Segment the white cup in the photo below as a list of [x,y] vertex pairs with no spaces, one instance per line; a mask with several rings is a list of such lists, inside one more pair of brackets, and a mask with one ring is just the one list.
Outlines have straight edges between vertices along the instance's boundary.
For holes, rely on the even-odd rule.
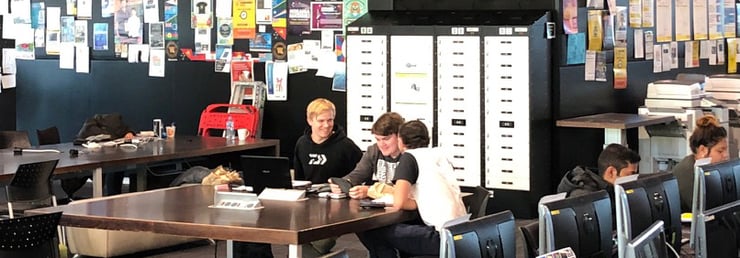
[[241,140],[245,140],[249,135],[249,131],[245,128],[239,128],[241,129],[237,129],[238,139]]

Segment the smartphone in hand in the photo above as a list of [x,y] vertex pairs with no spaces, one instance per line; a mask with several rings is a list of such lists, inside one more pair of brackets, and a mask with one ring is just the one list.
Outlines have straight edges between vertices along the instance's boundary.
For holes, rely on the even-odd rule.
[[330,179],[332,183],[338,185],[343,193],[347,194],[349,193],[349,189],[353,186],[351,184],[348,180],[338,177],[331,177]]

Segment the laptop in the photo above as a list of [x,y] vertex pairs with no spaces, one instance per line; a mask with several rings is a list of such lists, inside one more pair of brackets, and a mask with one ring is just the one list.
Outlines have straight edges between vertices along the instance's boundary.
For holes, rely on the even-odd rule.
[[259,194],[266,188],[278,188],[291,189],[292,185],[289,160],[287,157],[261,156],[241,155],[241,161],[245,185],[251,185],[253,188],[253,192]]

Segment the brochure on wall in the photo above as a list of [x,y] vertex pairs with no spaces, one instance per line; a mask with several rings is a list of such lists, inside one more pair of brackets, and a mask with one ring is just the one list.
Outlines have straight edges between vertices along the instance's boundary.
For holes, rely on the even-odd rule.
[[661,67],[662,65],[662,71],[670,71],[672,66],[672,60],[670,48],[670,44],[668,43],[664,43],[666,44],[660,44],[661,46],[661,52],[660,52],[662,56],[661,58],[662,62]]
[[213,11],[213,5],[211,0],[193,0],[191,7],[191,29],[202,28],[212,28],[213,16],[212,9]]
[[167,41],[176,40],[178,39],[178,30],[177,32],[178,25],[177,20],[178,12],[177,8],[178,8],[178,0],[165,0],[164,12],[165,34],[165,38]]
[[675,17],[675,27],[676,41],[684,41],[691,40],[691,25],[690,16],[691,0],[676,0],[675,5],[675,14],[672,16]]
[[708,29],[707,6],[707,1],[692,1],[692,6],[693,10],[691,19],[693,26],[693,36],[694,40],[703,40],[708,39],[708,34],[707,27]]
[[673,24],[672,19],[673,15],[672,10],[672,0],[656,0],[656,42],[668,42],[672,41],[673,37]]
[[74,33],[74,17],[72,16],[63,16],[59,19],[61,19],[61,43],[73,43],[75,42]]
[[84,45],[76,45],[75,48],[75,69],[77,73],[89,73],[90,71],[89,48],[88,46]]
[[243,83],[250,82],[254,81],[253,76],[253,60],[249,59],[250,60],[232,60],[231,65],[231,81],[232,85],[239,83]]
[[146,0],[144,3],[144,22],[147,23],[153,23],[158,22],[160,21],[159,14],[159,9],[158,7],[159,1],[155,0]]
[[259,24],[271,25],[272,23],[272,0],[256,0],[256,13],[255,17],[256,19],[256,23]]
[[685,52],[684,56],[685,62],[685,68],[692,68],[699,67],[700,53],[700,42],[698,41],[686,41],[684,47]]
[[230,73],[231,69],[230,65],[232,57],[232,47],[228,45],[216,45],[216,59],[214,63],[214,71],[220,73]]
[[165,77],[165,53],[164,49],[154,49],[150,51],[149,60],[149,76],[154,77]]
[[74,35],[74,39],[75,45],[88,46],[88,40],[87,42],[88,36],[87,37],[88,25],[88,21],[86,20],[77,20],[73,23],[75,24],[74,31],[75,31]]
[[642,14],[641,12],[642,20],[642,27],[645,28],[650,28],[654,26],[654,0],[642,0]]
[[14,74],[6,74],[2,75],[2,87],[3,89],[14,88],[16,87],[16,75]]
[[333,79],[332,85],[332,89],[333,91],[337,91],[346,92],[346,63],[344,62],[336,62],[335,65],[336,66]]
[[30,0],[11,0],[10,6],[12,13],[12,18],[15,24],[31,24],[31,4]]
[[722,38],[724,25],[722,22],[722,16],[723,14],[722,9],[724,0],[707,0],[708,25],[708,29],[709,39],[718,39]]
[[342,20],[343,8],[343,2],[311,2],[311,18],[310,27],[311,31],[320,30],[343,30]]
[[60,47],[59,62],[59,68],[62,69],[74,69],[74,44],[70,43],[61,43]]
[[115,2],[112,0],[101,0],[101,17],[106,18],[108,18],[112,16],[115,11]]
[[164,24],[160,22],[156,22],[158,23],[150,23],[149,26],[149,46],[152,48],[164,48],[164,43],[165,45],[164,38]]
[[34,34],[34,29],[31,28],[31,23],[28,24],[17,24],[15,29],[19,30],[15,33],[17,33],[15,42],[16,54],[15,54],[17,59],[31,60],[35,59]]
[[274,62],[270,61],[266,63],[266,72],[265,77],[267,93],[267,100],[274,101],[283,101],[287,100],[288,82],[287,84],[288,76],[288,63],[283,61],[278,61]]
[[633,28],[640,28],[642,24],[642,15],[641,11],[642,5],[641,7],[642,1],[640,0],[629,0],[629,26]]
[[294,35],[311,34],[310,30],[311,10],[310,0],[287,0],[290,7],[288,10],[288,34]]
[[[345,0],[343,5],[344,9],[344,16],[343,14],[344,23],[343,23],[345,27],[354,21],[358,19],[363,15],[368,12],[368,7],[367,0]],[[565,0],[568,1],[575,1],[573,0]]]
[[234,39],[250,39],[254,38],[256,33],[255,12],[255,5],[254,0],[233,0],[232,11],[232,20],[234,31]]
[[285,29],[287,25],[287,6],[286,4],[287,0],[271,0],[272,4],[272,13],[271,11],[272,19],[272,24],[273,28],[280,28],[282,37],[285,37],[287,33]]
[[93,46],[93,50],[108,50],[108,24],[106,23],[93,23],[94,27],[93,38],[94,42]]
[[77,2],[76,0],[77,6],[77,19],[91,19],[92,17],[92,0],[78,0]]
[[634,29],[634,37],[633,35],[634,43],[634,57],[637,58],[644,58],[644,41],[643,30],[641,29]]
[[15,74],[16,72],[16,66],[15,49],[11,48],[3,48],[2,51],[2,72],[6,74]]
[[307,71],[305,64],[309,58],[306,54],[303,48],[303,43],[294,43],[296,44],[291,44],[287,46],[287,56],[289,68],[289,73],[291,74],[296,73],[303,72]]
[[585,45],[585,33],[577,33],[573,34],[567,35],[568,42],[567,43],[567,64],[583,64],[585,61],[585,56],[586,52]]
[[661,44],[654,44],[652,48],[653,50],[654,55],[653,64],[653,71],[654,73],[658,73],[663,71],[662,64]]

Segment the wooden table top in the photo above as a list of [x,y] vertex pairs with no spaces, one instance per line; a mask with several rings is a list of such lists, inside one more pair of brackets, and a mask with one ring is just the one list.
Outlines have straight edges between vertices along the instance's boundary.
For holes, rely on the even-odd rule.
[[675,117],[671,116],[665,116],[647,115],[624,113],[604,113],[558,120],[557,119],[556,124],[559,127],[597,128],[622,129],[626,129],[638,127],[671,122],[675,120]]
[[308,198],[308,200],[296,202],[282,201],[262,201],[264,208],[255,210],[239,210],[212,208],[214,191],[213,186],[190,185],[185,186],[85,200],[66,205],[26,211],[31,214],[47,213],[64,211],[60,225],[87,228],[151,232],[216,239],[281,244],[301,244],[325,238],[389,225],[413,219],[417,216],[415,212],[360,208],[358,200],[340,199]]
[[[36,149],[58,149],[62,153],[26,153],[15,156],[12,149],[0,149],[0,177],[6,177],[15,173],[17,167],[21,164],[59,159],[57,166],[54,173],[58,174],[93,169],[106,166],[114,166],[147,163],[169,160],[202,156],[262,148],[275,148],[275,155],[279,155],[279,140],[273,139],[254,139],[250,138],[244,141],[228,141],[224,138],[218,137],[209,137],[178,135],[177,137],[164,140],[154,141],[139,145],[136,150],[124,150],[118,147],[104,147],[97,149],[86,149],[81,146],[75,146],[71,143],[66,143],[36,147]],[[69,149],[76,149],[81,152],[78,157],[72,158],[69,154]]]

